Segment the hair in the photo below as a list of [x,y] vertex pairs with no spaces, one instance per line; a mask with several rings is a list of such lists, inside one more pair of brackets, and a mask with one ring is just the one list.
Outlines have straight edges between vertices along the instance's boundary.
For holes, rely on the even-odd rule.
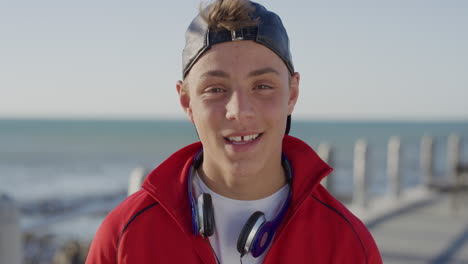
[[251,18],[250,14],[254,12],[255,8],[250,1],[246,0],[216,0],[205,7],[204,6],[203,1],[200,5],[200,15],[207,23],[210,29],[215,30],[226,30],[231,31],[246,27],[254,26],[258,24],[258,19]]

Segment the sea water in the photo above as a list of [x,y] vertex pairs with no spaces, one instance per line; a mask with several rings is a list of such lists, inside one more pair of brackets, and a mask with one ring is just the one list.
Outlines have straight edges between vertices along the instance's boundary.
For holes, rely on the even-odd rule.
[[[143,166],[148,169],[154,168],[175,151],[199,139],[191,122],[179,120],[147,120],[143,121],[93,120],[0,120],[0,193],[6,193],[17,201],[22,211],[21,223],[24,229],[44,233],[51,232],[65,237],[76,236],[80,238],[91,239],[106,213],[125,198],[130,173],[136,166]],[[388,189],[386,174],[387,144],[391,136],[398,136],[401,140],[401,172],[405,189],[422,183],[423,176],[420,167],[420,148],[422,135],[434,136],[435,165],[435,176],[444,177],[447,173],[447,137],[452,133],[456,133],[464,139],[468,139],[468,122],[376,122],[326,121],[300,121],[294,120],[290,134],[303,140],[316,149],[320,143],[329,143],[333,151],[333,160],[335,193],[350,195],[352,191],[353,148],[357,139],[366,139],[369,147],[368,173],[370,181],[369,190],[371,196],[385,195]],[[461,157],[466,163],[468,158],[468,140],[462,140]]]

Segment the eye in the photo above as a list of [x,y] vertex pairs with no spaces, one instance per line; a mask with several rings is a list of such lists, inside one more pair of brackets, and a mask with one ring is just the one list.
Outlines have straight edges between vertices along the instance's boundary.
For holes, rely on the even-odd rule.
[[225,92],[225,89],[217,87],[212,87],[205,89],[204,92],[209,93],[220,93]]
[[261,90],[265,90],[272,89],[273,87],[268,85],[262,84],[258,85],[257,85],[255,89]]

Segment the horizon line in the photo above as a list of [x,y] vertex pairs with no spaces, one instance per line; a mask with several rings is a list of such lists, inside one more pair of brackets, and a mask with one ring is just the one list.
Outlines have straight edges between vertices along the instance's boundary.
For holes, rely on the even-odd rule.
[[[149,117],[137,116],[139,117],[131,116],[121,116],[117,117],[109,116],[0,116],[0,121],[104,121],[118,121],[127,122],[136,121],[134,122],[143,121],[185,121],[190,122],[187,118],[174,116],[172,117],[165,117],[157,116]],[[321,117],[293,117],[292,122],[366,122],[373,123],[371,122],[406,123],[468,123],[468,118],[454,117],[430,118],[408,118],[386,117],[377,118],[375,117],[357,117],[353,118],[339,117],[327,117],[329,118]]]

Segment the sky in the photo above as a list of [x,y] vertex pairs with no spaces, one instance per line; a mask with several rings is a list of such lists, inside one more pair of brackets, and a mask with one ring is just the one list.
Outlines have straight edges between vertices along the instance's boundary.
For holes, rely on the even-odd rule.
[[[200,1],[100,0],[0,0],[0,118],[78,118],[143,119],[185,119],[178,101],[175,84],[181,77],[181,56],[186,28],[197,12]],[[295,68],[301,75],[300,96],[293,115],[297,118],[316,120],[340,119],[407,120],[468,120],[468,1],[462,0],[352,0],[321,1],[311,0],[258,0],[266,7],[280,15],[288,31]]]

